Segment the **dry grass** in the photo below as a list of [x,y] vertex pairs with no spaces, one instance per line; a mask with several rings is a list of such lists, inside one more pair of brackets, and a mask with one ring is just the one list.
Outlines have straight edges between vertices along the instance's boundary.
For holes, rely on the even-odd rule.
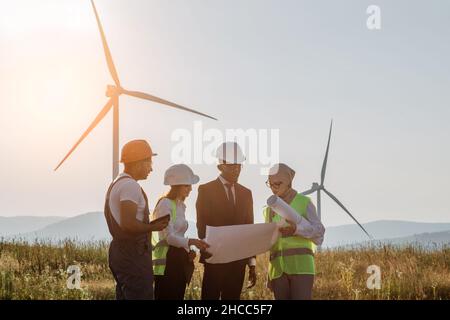
[[[450,299],[450,248],[431,251],[410,247],[401,249],[389,246],[379,246],[370,248],[325,250],[316,255],[317,274],[314,289],[314,299]],[[18,242],[15,243],[0,241],[0,299],[114,299],[114,283],[107,264],[107,243],[97,243],[82,245],[67,241],[56,246],[44,243],[27,244]],[[258,283],[253,289],[243,291],[242,299],[273,299],[273,294],[265,287],[267,276],[267,255],[260,255],[257,260]],[[197,264],[192,281],[186,292],[186,299],[199,299],[201,291],[202,266]],[[66,283],[68,276],[66,270],[71,264],[80,266],[82,273],[81,289],[68,289]],[[369,290],[365,284],[369,276],[366,268],[372,264],[381,267],[381,289]]]

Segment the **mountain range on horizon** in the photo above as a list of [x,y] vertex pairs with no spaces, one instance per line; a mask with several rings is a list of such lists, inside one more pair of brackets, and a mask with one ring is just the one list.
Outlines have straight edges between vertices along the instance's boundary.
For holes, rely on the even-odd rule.
[[16,235],[22,233],[26,233],[35,231],[45,227],[51,224],[60,222],[68,218],[57,216],[47,216],[43,217],[33,216],[26,216],[4,217],[0,217],[0,236],[7,236]]
[[[102,212],[91,212],[69,218],[61,217],[34,217],[28,216],[6,217],[0,217],[0,237],[8,240],[18,239],[30,242],[36,241],[60,241],[68,238],[77,241],[107,241],[111,239]],[[450,244],[450,223],[429,223],[394,220],[380,220],[363,224],[364,228],[373,236],[374,240],[369,242],[366,236],[357,225],[351,224],[327,227],[323,247],[329,248],[376,242],[395,244],[418,244],[424,246],[446,244]],[[189,221],[189,227],[186,233],[188,237],[197,237],[195,222]]]

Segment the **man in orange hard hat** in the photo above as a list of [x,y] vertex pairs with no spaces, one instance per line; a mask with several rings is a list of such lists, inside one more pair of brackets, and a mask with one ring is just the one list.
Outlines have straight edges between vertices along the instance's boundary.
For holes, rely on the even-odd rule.
[[110,184],[106,197],[104,211],[109,230],[113,239],[109,249],[109,265],[116,282],[116,297],[119,301],[123,299],[142,300],[150,300],[154,299],[153,286],[153,277],[151,249],[149,245],[149,236],[151,232],[163,230],[167,226],[169,219],[164,219],[153,223],[149,223],[149,208],[147,196],[137,181],[146,179],[152,170],[152,158],[155,154],[146,140],[132,140],[123,146],[121,154],[121,161],[124,165],[124,171]]

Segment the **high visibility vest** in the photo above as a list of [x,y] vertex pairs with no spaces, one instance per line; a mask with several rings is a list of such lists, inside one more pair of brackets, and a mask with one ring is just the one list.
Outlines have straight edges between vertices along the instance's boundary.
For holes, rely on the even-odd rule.
[[[167,253],[169,249],[169,245],[166,238],[159,239],[159,232],[152,232],[152,244],[153,250],[152,249],[153,275],[164,275],[166,264],[166,259]],[[171,221],[174,223],[176,219],[176,201],[170,199],[171,203]]]
[[[276,279],[284,273],[292,275],[293,274],[315,274],[314,254],[316,247],[314,243],[310,240],[297,235],[286,237],[281,236],[272,247],[270,253],[270,261],[268,275],[270,280]],[[300,215],[306,219],[307,214],[307,207],[310,202],[309,198],[298,193],[290,204],[290,206]],[[281,221],[282,217],[275,213],[272,217],[270,207],[266,207],[264,210],[265,223]]]

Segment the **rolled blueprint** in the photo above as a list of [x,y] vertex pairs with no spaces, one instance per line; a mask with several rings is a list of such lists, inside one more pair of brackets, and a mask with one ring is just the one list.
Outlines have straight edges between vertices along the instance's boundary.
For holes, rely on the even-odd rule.
[[288,220],[296,224],[300,223],[301,219],[301,217],[292,207],[279,197],[276,195],[271,195],[267,200],[267,205],[274,211],[279,215],[286,220]]

